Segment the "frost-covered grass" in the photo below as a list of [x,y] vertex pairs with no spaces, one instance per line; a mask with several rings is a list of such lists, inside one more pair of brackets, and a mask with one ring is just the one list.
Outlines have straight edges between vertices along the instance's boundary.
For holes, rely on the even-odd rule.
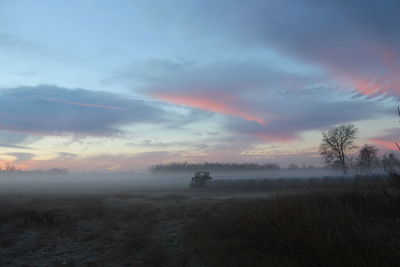
[[213,266],[350,266],[398,266],[400,259],[400,204],[399,199],[395,197],[388,201],[387,197],[380,193],[350,192],[326,192],[324,193],[309,193],[276,197],[271,199],[240,201],[234,201],[217,205],[200,215],[198,220],[191,225],[186,238],[208,261]]
[[103,194],[26,194],[0,195],[0,266],[294,266],[397,266],[400,261],[400,200],[393,188],[376,186],[371,191],[367,185],[375,184],[365,180],[360,187],[323,187],[310,185],[306,187],[272,190],[207,189],[189,190],[143,191]]
[[0,233],[1,237],[0,250],[0,266],[120,266],[124,264],[133,265],[153,256],[147,256],[151,251],[146,250],[151,242],[151,233],[155,225],[157,211],[154,206],[150,205],[132,203],[125,206],[114,206],[106,200],[114,198],[118,200],[118,197],[112,197],[92,195],[88,197],[71,196],[67,197],[27,197],[23,202],[16,196],[0,199]]

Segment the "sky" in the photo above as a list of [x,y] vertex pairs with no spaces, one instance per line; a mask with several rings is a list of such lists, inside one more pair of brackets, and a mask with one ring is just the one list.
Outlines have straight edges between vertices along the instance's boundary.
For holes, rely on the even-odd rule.
[[359,130],[357,145],[369,144],[377,146],[382,154],[395,148],[395,141],[400,139],[399,119],[396,111],[400,97],[400,5],[399,0],[342,0],[330,1],[308,0],[169,0],[68,0],[0,0],[0,160],[26,170],[61,167],[76,171],[126,171],[144,169],[153,164],[175,162],[272,162],[285,166],[291,163],[321,166],[323,162],[318,151],[323,131],[344,123],[354,123]]

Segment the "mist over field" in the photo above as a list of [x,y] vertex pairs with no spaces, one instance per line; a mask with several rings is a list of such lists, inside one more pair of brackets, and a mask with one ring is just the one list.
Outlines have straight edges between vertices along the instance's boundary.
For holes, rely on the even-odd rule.
[[400,260],[400,0],[113,0],[0,0],[0,267],[132,267],[265,267],[355,267],[366,266],[399,267]]
[[[152,173],[148,172],[128,173],[91,173],[41,174],[23,173],[10,174],[4,173],[0,175],[0,193],[34,193],[38,194],[45,193],[109,193],[148,190],[153,191],[184,190],[189,189],[190,181],[194,174],[192,171],[181,171],[179,172],[170,172]],[[282,169],[275,171],[212,171],[209,175],[213,178],[212,182],[224,180],[257,179],[269,179],[292,178],[306,179],[310,178],[337,177],[343,176],[340,171],[327,169],[299,170]],[[374,174],[383,174],[382,170],[377,169]],[[350,173],[349,178],[354,174]]]

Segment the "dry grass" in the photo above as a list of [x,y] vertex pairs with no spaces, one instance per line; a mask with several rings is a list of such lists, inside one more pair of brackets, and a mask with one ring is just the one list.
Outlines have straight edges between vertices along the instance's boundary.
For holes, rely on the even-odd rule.
[[233,202],[222,205],[215,205],[213,209],[201,215],[199,219],[189,228],[186,238],[201,254],[207,257],[212,266],[391,266],[397,266],[400,261],[400,218],[398,208],[388,203],[386,198],[382,194],[372,193],[338,193],[310,194],[285,196],[267,200]]
[[0,233],[2,237],[0,245],[0,266],[29,266],[33,263],[38,266],[120,266],[125,264],[129,266],[135,265],[135,261],[140,258],[143,251],[151,242],[151,233],[156,223],[157,210],[152,206],[140,204],[133,204],[116,208],[108,205],[106,197],[94,196],[79,197],[75,196],[63,197],[53,196],[49,197],[34,197],[26,201],[21,201],[17,198],[12,197],[0,199]]
[[211,189],[221,189],[225,190],[229,189],[236,190],[274,191],[287,190],[306,190],[308,191],[313,189],[322,190],[330,189],[349,190],[373,190],[378,188],[382,185],[387,186],[392,186],[387,176],[388,175],[357,175],[355,176],[332,176],[305,178],[269,178],[237,179],[220,179],[210,180],[205,183],[205,187]]
[[292,191],[273,198],[271,193],[250,191],[245,192],[229,191],[172,191],[161,193],[144,192],[133,194],[86,195],[20,196],[0,197],[0,266],[198,266],[391,266],[397,266],[400,261],[400,199],[392,190],[347,192],[333,188],[319,193],[305,192],[296,194]]

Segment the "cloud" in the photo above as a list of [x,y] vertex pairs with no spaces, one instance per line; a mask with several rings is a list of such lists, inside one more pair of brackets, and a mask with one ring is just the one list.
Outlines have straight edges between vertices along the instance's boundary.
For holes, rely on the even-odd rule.
[[[166,65],[165,60],[156,61],[154,60],[143,65],[142,72],[151,72],[156,69],[157,79],[149,79],[145,85],[141,87],[141,92],[170,103],[193,107],[199,109],[242,118],[249,121],[254,121],[260,124],[265,124],[265,119],[262,114],[258,114],[258,107],[254,107],[254,102],[262,102],[267,98],[277,93],[286,92],[296,93],[295,91],[305,87],[310,87],[319,83],[323,77],[315,76],[307,76],[300,74],[284,71],[274,68],[269,62],[247,61],[224,61],[205,64],[183,64],[179,65],[179,62],[172,62]],[[178,65],[181,66],[163,71],[159,69],[167,68],[171,65]],[[135,72],[134,71],[131,76],[134,80]]]
[[398,149],[396,145],[396,142],[400,142],[400,129],[396,128],[391,128],[393,129],[385,129],[385,134],[381,136],[377,137],[371,138],[368,140],[375,144],[384,149],[393,150],[397,151]]
[[[266,141],[292,141],[298,138],[300,133],[304,131],[325,129],[336,124],[351,122],[364,119],[369,119],[387,112],[383,104],[377,101],[365,99],[353,99],[351,93],[345,94],[335,87],[324,86],[322,81],[329,81],[329,79],[321,74],[307,75],[280,70],[273,67],[267,62],[232,61],[206,64],[199,64],[183,65],[170,70],[157,72],[158,78],[149,80],[146,85],[141,88],[142,92],[166,102],[208,112],[224,115],[226,119],[223,125],[232,133],[237,133]],[[156,64],[155,68],[158,69],[167,66],[164,62],[160,66]]]
[[153,164],[156,164],[162,162],[168,158],[174,158],[177,154],[173,152],[161,151],[154,151],[150,152],[146,152],[134,154],[103,154],[86,157],[79,157],[71,158],[68,160],[61,158],[59,153],[55,158],[47,160],[32,160],[26,163],[25,169],[35,169],[66,168],[73,171],[75,170],[84,171],[130,171],[136,169],[144,169]]
[[[27,146],[27,145],[36,141],[40,138],[36,137],[30,136],[29,135],[20,133],[13,133],[5,131],[0,131],[0,147],[16,148],[21,149],[32,149],[31,147]],[[1,118],[1,113],[0,116]],[[1,121],[0,124],[1,126]]]
[[271,119],[266,125],[262,125],[245,121],[235,120],[229,121],[227,125],[234,132],[238,132],[260,138],[267,142],[278,141],[285,142],[298,139],[301,132],[312,130],[323,130],[338,124],[347,123],[367,119],[371,119],[381,114],[389,112],[378,103],[374,101],[356,100],[329,100],[315,95],[311,97],[300,97],[292,98],[288,95],[286,99],[270,99],[266,101],[265,105],[276,114],[280,114],[275,118]]
[[260,124],[265,125],[265,121],[261,118],[256,116],[243,110],[238,106],[233,103],[229,103],[229,99],[213,99],[209,97],[196,96],[184,95],[174,95],[170,93],[162,94],[164,93],[156,93],[152,95],[160,99],[170,103],[187,106],[204,110],[227,115],[236,116],[243,118],[249,121],[255,121]]
[[8,153],[6,154],[14,157],[17,159],[14,161],[19,162],[23,162],[28,161],[35,157],[36,155],[32,153],[26,153],[15,152],[11,153]]
[[[43,62],[43,60],[49,60],[58,65],[61,61],[63,64],[67,63],[71,64],[72,63],[76,65],[77,63],[82,64],[82,59],[76,55],[52,46],[52,44],[39,41],[36,39],[27,38],[26,36],[8,32],[0,32],[0,54],[9,55],[16,55],[15,59],[24,60],[28,62],[27,67],[29,63],[38,60],[37,63]],[[14,75],[25,76],[33,76],[40,73],[42,64],[38,64],[34,69],[30,69],[22,70],[22,69],[9,72]],[[27,58],[23,58],[23,56],[28,56]],[[12,69],[15,67],[13,63]]]
[[[237,133],[267,141],[290,141],[299,138],[301,132],[312,130],[324,130],[333,125],[378,117],[388,112],[384,104],[378,96],[400,97],[400,32],[398,28],[400,19],[397,13],[400,3],[395,0],[376,1],[372,0],[360,1],[275,0],[267,1],[260,0],[242,1],[220,0],[211,5],[202,1],[192,1],[193,8],[188,10],[190,19],[179,29],[203,37],[200,43],[205,47],[224,48],[211,60],[212,51],[198,57],[196,61],[186,60],[153,59],[121,69],[115,79],[128,80],[135,86],[133,90],[169,103],[224,116],[223,126],[232,133]],[[276,63],[268,54],[278,53],[280,58],[287,59]],[[291,69],[291,62],[297,67]],[[164,12],[174,12],[167,8]]]
[[140,146],[148,148],[150,147],[161,148],[181,147],[185,148],[200,149],[205,149],[209,147],[209,145],[204,142],[183,141],[177,142],[160,142],[147,139],[140,143],[128,143],[125,145],[134,146]]
[[[195,8],[191,9],[191,19],[185,27],[188,32],[195,32],[200,36],[218,36],[230,51],[243,51],[243,56],[233,56],[228,60],[219,57],[212,62],[184,62],[162,59],[145,61],[141,66],[135,65],[124,71],[122,76],[136,82],[135,90],[169,103],[224,115],[226,119],[225,127],[231,131],[270,141],[288,141],[297,139],[303,131],[325,129],[333,125],[377,117],[387,112],[384,104],[374,96],[387,96],[400,97],[400,44],[399,17],[396,11],[400,8],[399,2],[394,0],[380,1],[367,0],[362,3],[356,0],[344,1],[324,1],[264,0],[240,1],[221,0],[210,5],[201,1],[195,1]],[[304,73],[289,71],[284,64],[277,65],[272,61],[265,60],[262,52],[271,50],[304,66],[312,65],[321,71]],[[257,51],[260,55],[260,59],[248,56],[250,51]],[[369,98],[359,97],[365,95]]]
[[1,144],[0,142],[0,147],[6,148],[10,148],[25,149],[31,149],[33,148],[22,146],[15,145],[5,144]]
[[398,28],[400,21],[398,14],[400,7],[400,2],[396,0],[386,0],[382,1],[368,0],[361,2],[357,0],[343,1],[324,1],[308,0],[304,1],[286,0],[279,0],[265,1],[261,0],[245,1],[233,1],[223,0],[210,5],[199,1],[188,30],[194,30],[199,31],[199,35],[204,34],[222,35],[225,39],[229,39],[231,45],[241,45],[247,49],[256,48],[274,49],[283,55],[297,59],[301,62],[316,64],[325,69],[349,87],[354,89],[363,95],[376,96],[380,95],[400,97],[400,64],[398,60],[400,56],[400,32]]
[[48,85],[43,85],[34,87],[22,87],[0,90],[0,130],[20,133],[26,135],[57,135],[70,134],[88,136],[112,136],[121,133],[120,126],[142,123],[159,123],[167,120],[164,116],[165,111],[144,100],[133,99],[129,99],[110,93],[80,89],[70,89]]
[[70,160],[74,159],[78,157],[78,155],[74,153],[63,152],[59,152],[57,158],[59,160]]
[[40,49],[39,45],[33,42],[22,39],[17,36],[13,34],[2,32],[0,32],[0,47],[4,48],[8,48],[25,50]]

